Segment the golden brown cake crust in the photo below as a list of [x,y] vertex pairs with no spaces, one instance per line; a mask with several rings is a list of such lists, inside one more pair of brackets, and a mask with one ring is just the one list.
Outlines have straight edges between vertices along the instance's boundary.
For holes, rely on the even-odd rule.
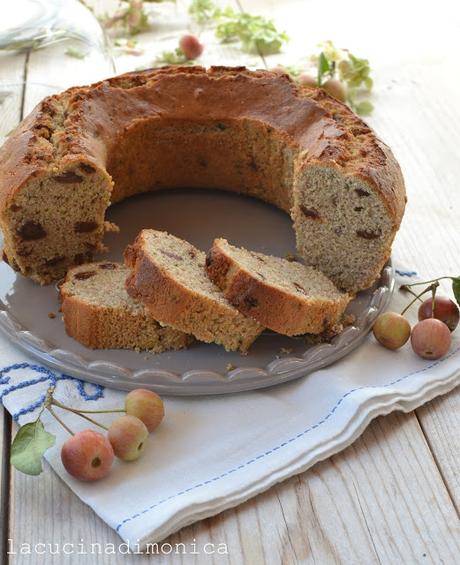
[[[223,121],[239,124],[249,121],[272,133],[296,153],[296,172],[315,165],[333,168],[345,176],[361,180],[373,188],[382,200],[392,225],[384,251],[389,256],[392,240],[401,222],[405,204],[404,182],[398,165],[391,152],[362,121],[345,106],[321,90],[298,86],[285,75],[267,71],[250,71],[242,67],[212,67],[208,69],[187,66],[166,68],[129,73],[85,87],[76,87],[42,101],[9,137],[0,151],[0,226],[4,232],[6,258],[23,273],[41,282],[48,282],[59,275],[74,258],[66,255],[61,266],[54,271],[42,268],[29,260],[21,250],[23,246],[17,228],[13,227],[12,212],[17,196],[31,182],[52,178],[57,183],[96,171],[112,202],[118,201],[138,191],[155,188],[128,183],[133,171],[126,167],[119,171],[117,151],[126,135],[147,123]],[[271,195],[257,194],[290,212],[293,202],[292,194]],[[376,278],[385,257],[380,257],[371,278]],[[90,250],[102,246],[94,239],[87,243]],[[97,237],[102,238],[103,230],[99,225]],[[109,174],[114,175],[115,185],[111,181]],[[367,286],[371,283],[367,280],[362,283]]]
[[[227,351],[238,351],[245,353],[264,328],[256,321],[241,314],[224,299],[217,300],[199,291],[198,286],[192,282],[193,271],[191,273],[190,284],[184,284],[156,260],[149,251],[148,234],[153,232],[161,237],[162,233],[154,230],[142,230],[133,244],[125,249],[125,264],[131,271],[126,280],[126,288],[130,296],[141,303],[161,322],[191,334],[201,341],[223,345]],[[205,254],[183,241],[199,258],[202,254],[201,272],[205,273]],[[167,234],[163,234],[167,237],[174,237]],[[190,261],[189,255],[185,260]]]
[[[327,162],[364,178],[380,191],[396,223],[400,222],[404,209],[405,197],[404,186],[399,167],[387,146],[377,139],[371,129],[345,105],[327,95],[323,90],[297,86],[285,75],[268,71],[250,71],[243,67],[183,67],[177,66],[129,73],[85,87],[74,87],[61,94],[45,98],[7,139],[0,152],[0,208],[4,207],[9,195],[19,188],[30,176],[37,176],[64,157],[69,161],[79,162],[80,158],[104,167],[111,148],[117,145],[119,136],[136,121],[141,119],[143,109],[149,117],[178,119],[221,118],[233,119],[253,118],[276,129],[307,152],[305,158],[311,161]],[[232,93],[230,97],[222,96],[222,90]]]
[[[332,285],[320,300],[305,290],[302,276],[308,281],[308,276],[313,277],[317,274],[320,279],[326,278],[320,273],[316,273],[311,269],[306,268],[303,274],[299,265],[294,278],[288,271],[288,267],[293,265],[284,260],[241,250],[243,256],[239,261],[226,240],[216,239],[207,255],[206,266],[209,277],[223,292],[225,297],[242,313],[252,317],[271,330],[285,335],[320,334],[338,323],[350,299],[349,295],[339,293]],[[282,262],[287,262],[281,275],[286,283],[291,275],[293,285],[293,289],[281,288],[266,276],[254,270],[244,262],[245,255],[251,255],[265,264],[260,264],[260,271],[272,262],[275,270],[283,267]]]

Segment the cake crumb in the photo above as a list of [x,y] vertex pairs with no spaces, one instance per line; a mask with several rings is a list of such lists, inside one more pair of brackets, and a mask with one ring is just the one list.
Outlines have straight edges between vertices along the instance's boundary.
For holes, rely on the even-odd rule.
[[324,343],[330,343],[332,339],[341,333],[345,328],[354,323],[355,319],[354,315],[346,315],[338,322],[323,332],[319,334],[305,334],[304,339],[306,344],[310,346],[316,345]]
[[57,318],[56,317],[56,314],[53,312],[49,312],[48,314],[48,318],[53,319]]
[[353,325],[356,321],[356,316],[352,314],[347,314],[343,316],[342,321],[343,327],[347,327]]
[[280,353],[288,355],[288,354],[292,353],[293,349],[292,348],[288,348],[282,347],[280,349]]
[[230,371],[236,368],[232,363],[228,363],[225,370]]
[[112,222],[106,221],[104,221],[104,231],[107,233],[119,233],[120,231],[120,229],[118,225]]

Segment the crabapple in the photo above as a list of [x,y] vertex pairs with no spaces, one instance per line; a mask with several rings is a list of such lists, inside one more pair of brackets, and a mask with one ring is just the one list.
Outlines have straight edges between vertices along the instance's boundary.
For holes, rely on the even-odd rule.
[[315,78],[311,75],[306,73],[302,73],[297,79],[300,84],[311,87],[317,87],[317,82]]
[[76,433],[63,444],[61,452],[61,460],[67,472],[77,479],[84,481],[93,481],[98,480],[104,477],[109,473],[114,457],[114,452],[110,443],[106,436],[98,432],[89,429]]
[[388,349],[395,350],[403,346],[408,340],[411,334],[411,330],[409,322],[402,315],[395,312],[385,312],[377,317],[373,327],[373,333],[378,342]]
[[327,93],[338,100],[342,102],[346,102],[346,87],[342,82],[337,79],[333,79],[329,79],[323,84],[321,86]]
[[196,36],[189,34],[182,36],[179,42],[179,46],[185,56],[188,60],[192,60],[198,58],[202,53],[204,48]]
[[438,359],[446,354],[449,350],[452,340],[450,331],[447,325],[443,322],[435,318],[427,318],[417,323],[412,330],[411,337],[411,344],[414,352],[423,358],[428,359]]
[[145,442],[148,436],[148,430],[144,423],[137,417],[129,415],[123,415],[112,422],[108,432],[108,438],[115,454],[119,458],[125,461],[133,461],[137,459],[143,454],[145,447]]
[[159,395],[152,391],[145,389],[135,389],[128,393],[125,402],[125,406],[127,414],[138,417],[145,424],[149,432],[152,432],[161,422],[164,416],[164,407],[163,402]]
[[[451,332],[455,330],[459,322],[459,308],[453,301],[446,297],[440,296],[436,296],[435,299],[434,315],[433,317],[445,323]],[[421,321],[432,317],[432,298],[431,298],[424,301],[420,306],[418,312],[418,319]]]

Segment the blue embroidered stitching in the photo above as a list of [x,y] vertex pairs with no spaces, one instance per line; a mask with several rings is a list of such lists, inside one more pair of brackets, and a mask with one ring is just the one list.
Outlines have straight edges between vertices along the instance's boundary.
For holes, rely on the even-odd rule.
[[78,383],[77,387],[80,394],[84,399],[88,401],[92,401],[100,399],[103,395],[104,391],[104,387],[98,384],[92,384],[95,388],[94,394],[90,394],[86,392],[85,387],[87,383],[79,379],[75,379]]
[[[30,369],[45,376],[34,379],[28,379],[3,390],[0,394],[0,402],[9,394],[18,390],[44,382],[49,381],[52,385],[56,385],[60,381],[67,380],[74,381],[77,385],[77,389],[81,397],[87,401],[93,401],[103,397],[104,391],[104,387],[98,384],[91,384],[96,388],[93,394],[87,392],[85,388],[88,383],[65,374],[57,375],[48,368],[24,362],[14,364],[6,367],[0,370],[0,385],[9,383],[10,377],[5,375],[12,371],[23,369]],[[21,416],[34,411],[44,402],[46,395],[42,395],[40,398],[26,406],[13,415],[13,419],[17,422]]]
[[349,391],[342,396],[327,415],[321,420],[315,424],[282,443],[244,463],[217,476],[178,492],[163,499],[143,510],[121,521],[116,527],[117,532],[128,522],[133,520],[161,505],[170,500],[178,497],[203,486],[219,480],[235,472],[244,468],[305,435],[323,424],[333,415],[344,400],[354,392],[366,389],[381,388],[392,386],[406,379],[411,376],[422,373],[440,364],[460,351],[460,346],[448,355],[426,367],[412,372],[384,385],[374,385],[358,387]]
[[395,269],[395,273],[403,277],[412,277],[417,275],[417,272],[413,271],[401,271],[397,269]]

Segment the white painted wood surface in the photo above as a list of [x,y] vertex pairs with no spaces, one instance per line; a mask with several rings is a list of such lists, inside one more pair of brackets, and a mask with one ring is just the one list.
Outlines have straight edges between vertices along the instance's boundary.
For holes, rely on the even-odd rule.
[[[227,543],[229,555],[223,556],[199,554],[153,556],[99,555],[5,555],[6,545],[1,549],[5,563],[20,564],[64,563],[79,564],[158,562],[163,563],[208,563],[255,564],[328,563],[365,564],[459,563],[460,548],[460,393],[459,389],[407,415],[397,414],[377,419],[354,445],[327,461],[232,510],[190,526],[165,541],[170,544],[183,543],[190,549],[191,544]],[[428,278],[448,272],[460,272],[458,211],[460,207],[460,107],[460,81],[455,71],[460,50],[460,10],[456,2],[443,0],[434,5],[425,1],[400,3],[395,0],[376,6],[360,0],[321,2],[310,0],[241,0],[236,6],[274,18],[279,27],[287,30],[292,40],[283,54],[264,61],[256,56],[246,56],[232,46],[217,45],[210,31],[200,32],[207,47],[202,64],[246,64],[251,67],[274,66],[280,62],[293,64],[312,52],[317,42],[328,38],[371,59],[376,79],[374,102],[377,110],[369,121],[392,147],[402,164],[408,187],[409,207],[395,247],[396,256]],[[121,540],[48,469],[38,480],[12,471],[10,485],[6,454],[11,435],[7,424],[4,440],[4,419],[0,419],[0,451],[3,455],[0,477],[4,486],[1,508],[6,509],[9,500],[8,520],[2,513],[3,543],[10,537],[16,550],[23,544],[50,543],[97,544],[119,544]],[[175,47],[176,39],[188,26],[181,0],[176,5],[154,6],[154,47],[142,58],[123,56],[118,63],[121,72],[151,61],[156,52]],[[35,82],[51,81],[52,65],[42,51],[31,55],[27,69],[27,80]],[[0,60],[0,78],[18,82],[24,75],[24,59]],[[34,102],[32,88],[24,99],[17,97],[7,132],[19,118],[22,103],[27,111]],[[142,41],[152,42],[152,33]]]

